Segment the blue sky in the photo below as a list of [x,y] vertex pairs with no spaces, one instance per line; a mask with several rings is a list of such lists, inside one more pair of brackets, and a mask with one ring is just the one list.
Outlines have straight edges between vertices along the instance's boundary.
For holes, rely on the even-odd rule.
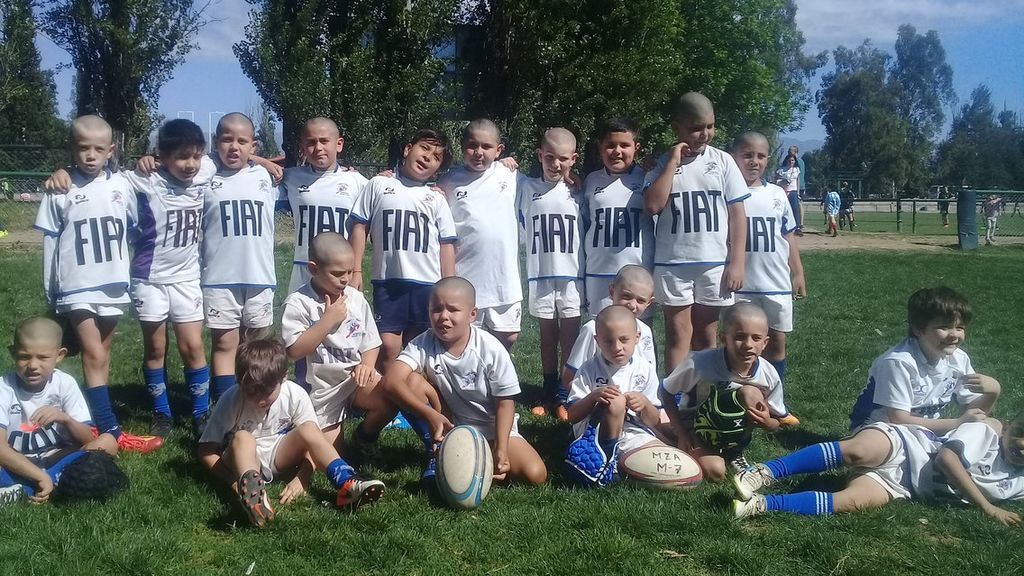
[[[991,88],[996,105],[1014,110],[1024,115],[1024,0],[857,0],[798,0],[797,24],[805,35],[808,51],[830,50],[838,45],[855,46],[868,37],[875,45],[891,52],[899,24],[912,23],[921,33],[932,28],[938,31],[954,73],[954,85],[961,102],[966,101],[974,87],[983,82]],[[190,111],[194,120],[204,128],[222,112],[254,110],[261,102],[254,86],[242,72],[230,46],[242,38],[250,6],[242,0],[216,0],[208,11],[214,21],[201,31],[198,41],[200,49],[192,53],[162,90],[159,111],[169,118],[177,117],[179,112]],[[825,134],[813,106],[800,130],[787,136],[792,139],[821,140]],[[70,113],[73,71],[66,68],[57,74],[59,107],[63,114]],[[66,54],[43,37],[39,41],[44,67],[52,68],[71,62]],[[812,89],[818,88],[816,78]]]

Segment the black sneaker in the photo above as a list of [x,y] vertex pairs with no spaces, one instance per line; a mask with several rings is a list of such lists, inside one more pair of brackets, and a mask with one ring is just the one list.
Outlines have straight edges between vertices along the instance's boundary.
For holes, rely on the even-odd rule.
[[171,433],[173,426],[173,420],[171,416],[159,412],[154,414],[150,430],[150,435],[165,438]]
[[209,419],[210,413],[208,410],[192,420],[192,424],[195,437],[197,441],[201,438],[205,431]]

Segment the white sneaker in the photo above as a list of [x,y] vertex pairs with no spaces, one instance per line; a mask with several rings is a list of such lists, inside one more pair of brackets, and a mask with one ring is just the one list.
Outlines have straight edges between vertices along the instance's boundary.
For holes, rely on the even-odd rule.
[[16,504],[24,498],[26,494],[22,484],[16,484],[15,485],[4,487],[0,487],[0,506],[4,506]]
[[775,482],[775,480],[770,470],[762,464],[756,464],[741,471],[733,476],[733,484],[740,499],[744,501],[750,500],[759,490]]
[[756,493],[752,499],[744,501],[740,500],[733,500],[733,511],[735,519],[740,520],[759,515],[767,512],[766,498]]

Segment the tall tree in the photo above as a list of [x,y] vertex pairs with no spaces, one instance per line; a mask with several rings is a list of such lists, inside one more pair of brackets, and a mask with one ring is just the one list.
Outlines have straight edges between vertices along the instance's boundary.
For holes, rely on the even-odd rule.
[[0,144],[37,144],[47,146],[59,146],[64,140],[64,125],[57,116],[56,105],[56,92],[51,72],[41,70],[41,58],[34,41],[36,33],[31,0],[4,0],[0,5]]
[[256,132],[255,136],[259,146],[259,155],[270,158],[278,156],[281,152],[276,140],[276,125],[274,116],[265,103],[261,103],[254,116],[254,120],[256,128]]
[[985,85],[980,85],[973,90],[969,101],[963,105],[953,120],[949,136],[938,148],[936,163],[937,182],[983,189],[1011,189],[1024,190],[1024,129],[1013,112],[1004,110],[997,115],[990,89]]
[[48,7],[43,14],[41,27],[55,43],[69,53],[77,72],[75,88],[76,114],[95,113],[102,115],[112,125],[126,153],[138,153],[144,150],[150,132],[158,120],[155,115],[161,87],[170,79],[173,71],[195,47],[195,36],[205,23],[203,14],[209,2],[198,5],[192,0],[65,0],[43,2]]

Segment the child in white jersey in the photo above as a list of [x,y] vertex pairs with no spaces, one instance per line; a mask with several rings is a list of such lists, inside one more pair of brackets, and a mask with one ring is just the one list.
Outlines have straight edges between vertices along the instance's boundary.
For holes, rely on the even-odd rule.
[[[770,154],[768,139],[762,134],[757,132],[747,132],[737,137],[733,143],[732,154],[747,184],[750,195],[744,202],[747,223],[745,275],[742,288],[734,293],[736,300],[752,302],[765,310],[769,324],[769,339],[762,356],[775,367],[780,379],[784,382],[787,365],[786,344],[787,334],[793,331],[793,299],[805,297],[806,289],[802,263],[797,245],[795,233],[797,226],[785,191],[776,185],[764,182],[763,177]],[[791,415],[784,425],[795,425],[799,421]]]
[[471,425],[492,443],[495,479],[509,477],[535,485],[546,482],[547,470],[539,455],[518,431],[514,397],[520,393],[519,381],[508,351],[490,334],[472,325],[476,315],[474,287],[460,276],[440,280],[433,288],[430,299],[430,315],[432,330],[419,336],[409,343],[386,373],[385,384],[390,395],[410,418],[410,422],[423,441],[428,458],[422,479],[431,483],[436,476],[435,447],[454,425]]
[[131,302],[128,294],[129,274],[128,230],[135,222],[135,196],[132,187],[122,174],[110,172],[107,165],[115,149],[110,125],[98,116],[86,115],[73,120],[71,133],[74,166],[66,171],[59,169],[44,187],[59,193],[44,195],[34,226],[44,232],[44,278],[47,300],[58,316],[66,317],[81,350],[87,398],[99,432],[114,435],[121,449],[146,453],[162,447],[162,439],[154,436],[135,436],[123,432],[112,409],[108,390],[111,347],[118,319],[123,313],[123,306]]
[[206,320],[212,336],[212,389],[214,400],[234,384],[234,365],[236,352],[240,341],[263,337],[272,325],[274,291],[277,285],[274,258],[274,209],[277,191],[267,170],[251,161],[255,148],[255,131],[252,121],[242,113],[234,112],[223,116],[218,123],[214,137],[218,170],[204,196],[201,254],[201,282]]
[[[436,281],[454,274],[456,232],[448,202],[425,184],[452,161],[448,138],[437,130],[420,129],[403,149],[403,160],[395,177],[377,175],[370,181],[352,212],[353,226],[351,237],[357,268],[362,261],[368,236],[373,241],[372,280],[374,286],[373,307],[382,340],[382,355],[380,363],[384,369],[396,358],[405,344],[429,327],[427,308],[431,288]],[[357,272],[350,281],[354,289],[362,289],[362,274]]]
[[522,291],[519,272],[518,231],[516,216],[516,187],[517,173],[496,160],[503,150],[500,131],[492,121],[478,118],[467,124],[462,133],[463,165],[451,170],[438,181],[438,186],[445,191],[453,217],[458,240],[455,246],[455,273],[472,283],[477,292],[477,326],[489,331],[510,350],[517,339],[520,329]]
[[[633,121],[623,118],[611,118],[603,123],[598,134],[600,157],[604,167],[591,173],[584,180],[580,211],[584,230],[585,274],[585,287],[588,310],[592,318],[612,302],[610,286],[617,273],[626,265],[638,265],[652,270],[654,243],[654,221],[652,216],[644,210],[643,184],[645,173],[634,161],[639,145],[637,141],[638,129]],[[648,308],[640,313],[646,319],[653,310]]]
[[[967,354],[959,348],[965,339],[966,327],[973,317],[970,305],[964,296],[947,287],[921,289],[912,294],[907,305],[908,337],[878,357],[871,366],[866,386],[857,399],[851,414],[851,429],[875,422],[918,425],[942,435],[964,422],[984,420],[994,405],[1001,391],[999,383],[993,378],[976,373]],[[962,411],[958,418],[943,418],[942,413],[952,404],[958,405]]]
[[[344,147],[344,140],[336,123],[328,118],[318,117],[309,120],[304,124],[298,144],[305,164],[285,169],[278,204],[292,213],[295,231],[293,264],[289,289],[290,294],[309,281],[307,250],[313,238],[322,231],[332,231],[348,237],[351,226],[350,217],[353,207],[368,181],[359,172],[346,169],[339,165],[338,158]],[[356,274],[361,274],[361,262],[357,262]]]
[[236,374],[238,382],[218,402],[198,445],[197,452],[201,464],[234,490],[250,522],[260,528],[275,517],[264,486],[276,477],[292,474],[309,459],[324,472],[337,492],[336,505],[340,508],[353,508],[374,502],[384,494],[385,486],[381,481],[360,478],[321,432],[309,397],[303,389],[287,379],[288,360],[283,344],[269,340],[252,340],[239,346]]
[[[743,455],[755,427],[773,431],[779,428],[781,418],[788,414],[784,401],[782,383],[772,365],[759,357],[768,341],[768,321],[763,310],[751,303],[741,302],[726,309],[723,315],[722,347],[694,352],[665,379],[659,394],[677,438],[679,448],[691,452],[697,459],[707,479],[717,482],[725,480],[728,465],[734,472],[748,467]],[[682,395],[682,406],[676,403],[676,395]]]
[[[529,294],[529,311],[538,321],[540,332],[540,348],[543,379],[544,405],[534,408],[537,415],[558,410],[560,383],[558,367],[563,364],[578,335],[582,302],[582,244],[579,201],[566,181],[577,156],[575,135],[563,128],[552,128],[545,132],[537,153],[542,166],[542,176],[538,178],[521,177],[518,186],[518,210],[522,242],[525,247]],[[562,357],[559,363],[559,349]]]
[[715,116],[712,103],[703,95],[691,92],[683,95],[676,104],[671,124],[679,140],[648,174],[644,205],[650,215],[658,215],[655,231],[654,265],[655,269],[655,295],[664,312],[666,339],[665,370],[673,370],[691,350],[700,350],[713,346],[720,309],[733,303],[733,291],[741,288],[744,275],[746,224],[743,202],[749,193],[735,161],[726,153],[710,145],[715,133]]
[[568,401],[568,414],[576,438],[580,438],[592,422],[598,425],[597,440],[608,458],[650,444],[661,444],[652,429],[660,423],[659,380],[654,365],[635,353],[640,334],[638,321],[633,311],[625,306],[611,305],[602,310],[595,319],[597,348],[599,352],[584,362],[572,381]]
[[14,370],[0,378],[0,428],[4,437],[0,443],[0,505],[12,503],[26,496],[36,503],[46,502],[65,467],[82,456],[85,450],[102,450],[112,455],[117,453],[117,442],[111,434],[103,433],[94,438],[92,430],[92,420],[84,398],[74,378],[56,367],[66,355],[66,349],[61,346],[62,332],[60,326],[52,320],[36,317],[21,321],[15,330],[14,341],[10,349],[15,364]]

